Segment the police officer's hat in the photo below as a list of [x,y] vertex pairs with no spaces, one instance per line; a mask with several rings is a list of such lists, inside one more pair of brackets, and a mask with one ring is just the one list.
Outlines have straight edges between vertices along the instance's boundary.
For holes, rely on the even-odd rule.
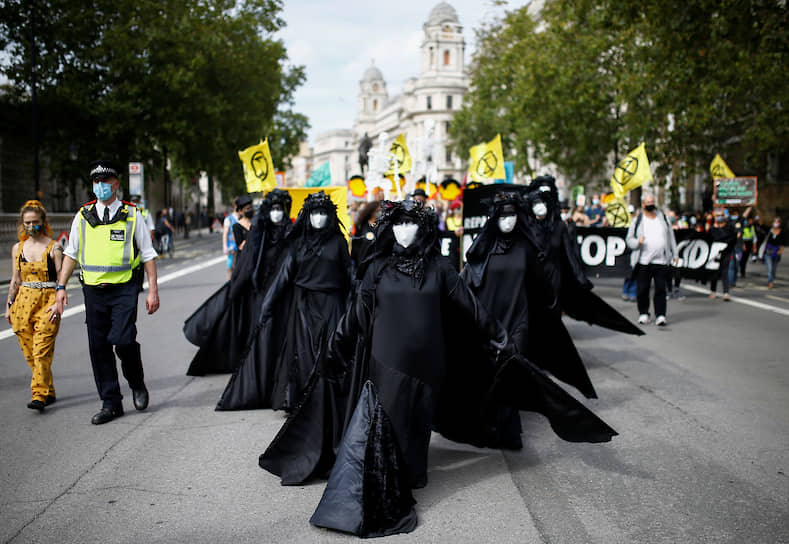
[[89,165],[89,175],[91,182],[96,182],[104,179],[111,178],[119,179],[120,168],[115,162],[102,159],[93,161]]

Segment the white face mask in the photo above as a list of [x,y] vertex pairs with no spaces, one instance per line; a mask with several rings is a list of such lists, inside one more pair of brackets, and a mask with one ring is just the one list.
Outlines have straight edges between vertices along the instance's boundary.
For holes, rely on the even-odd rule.
[[539,202],[533,205],[532,210],[536,217],[543,217],[548,214],[547,213],[547,208],[546,204],[542,202]]
[[270,213],[270,220],[275,224],[277,224],[281,222],[284,216],[284,211],[282,210],[271,210]]
[[315,212],[310,214],[310,221],[313,228],[317,230],[324,228],[326,224],[328,219],[328,215],[324,212]]
[[508,233],[512,232],[516,224],[517,220],[517,216],[513,215],[509,215],[498,218],[498,224],[500,231],[504,233]]
[[418,233],[419,227],[416,223],[410,223],[397,224],[393,226],[393,231],[396,242],[400,245],[405,248],[409,247],[414,241]]

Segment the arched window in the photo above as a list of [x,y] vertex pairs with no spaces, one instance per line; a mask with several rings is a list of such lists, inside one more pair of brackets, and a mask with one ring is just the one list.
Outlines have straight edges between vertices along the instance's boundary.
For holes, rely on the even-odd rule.
[[373,102],[373,111],[377,112],[378,110],[378,103],[377,99],[374,99]]
[[429,66],[432,68],[435,64],[435,57],[433,48],[432,45],[429,49]]
[[446,66],[450,64],[450,51],[445,49],[443,57],[443,64]]

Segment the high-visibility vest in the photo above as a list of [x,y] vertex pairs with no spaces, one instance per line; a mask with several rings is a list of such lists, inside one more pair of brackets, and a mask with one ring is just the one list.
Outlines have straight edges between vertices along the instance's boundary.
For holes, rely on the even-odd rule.
[[132,205],[124,203],[114,222],[109,224],[97,223],[88,217],[95,206],[94,202],[80,209],[79,220],[79,252],[78,256],[84,283],[89,285],[126,283],[131,280],[134,268],[140,264],[134,242],[134,235],[137,217],[136,208]]
[[751,240],[754,238],[755,234],[755,229],[753,225],[751,225],[743,227],[742,236],[743,239]]

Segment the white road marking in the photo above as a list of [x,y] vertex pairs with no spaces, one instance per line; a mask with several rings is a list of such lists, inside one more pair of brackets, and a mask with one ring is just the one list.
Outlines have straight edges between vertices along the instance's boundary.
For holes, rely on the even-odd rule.
[[[161,285],[178,278],[225,261],[228,258],[225,256],[220,256],[206,261],[174,272],[163,276],[157,279],[157,284]],[[85,311],[84,303],[70,308],[64,310],[61,320],[81,313]],[[12,329],[8,329],[0,332],[0,341],[15,335]],[[149,286],[147,280],[143,285],[144,290]]]
[[[785,316],[789,316],[789,310],[763,303],[754,301],[740,297],[730,295],[731,302],[735,302],[760,309],[770,311]],[[690,285],[682,285],[681,289],[695,292],[703,294],[709,294],[709,289],[702,288]]]

